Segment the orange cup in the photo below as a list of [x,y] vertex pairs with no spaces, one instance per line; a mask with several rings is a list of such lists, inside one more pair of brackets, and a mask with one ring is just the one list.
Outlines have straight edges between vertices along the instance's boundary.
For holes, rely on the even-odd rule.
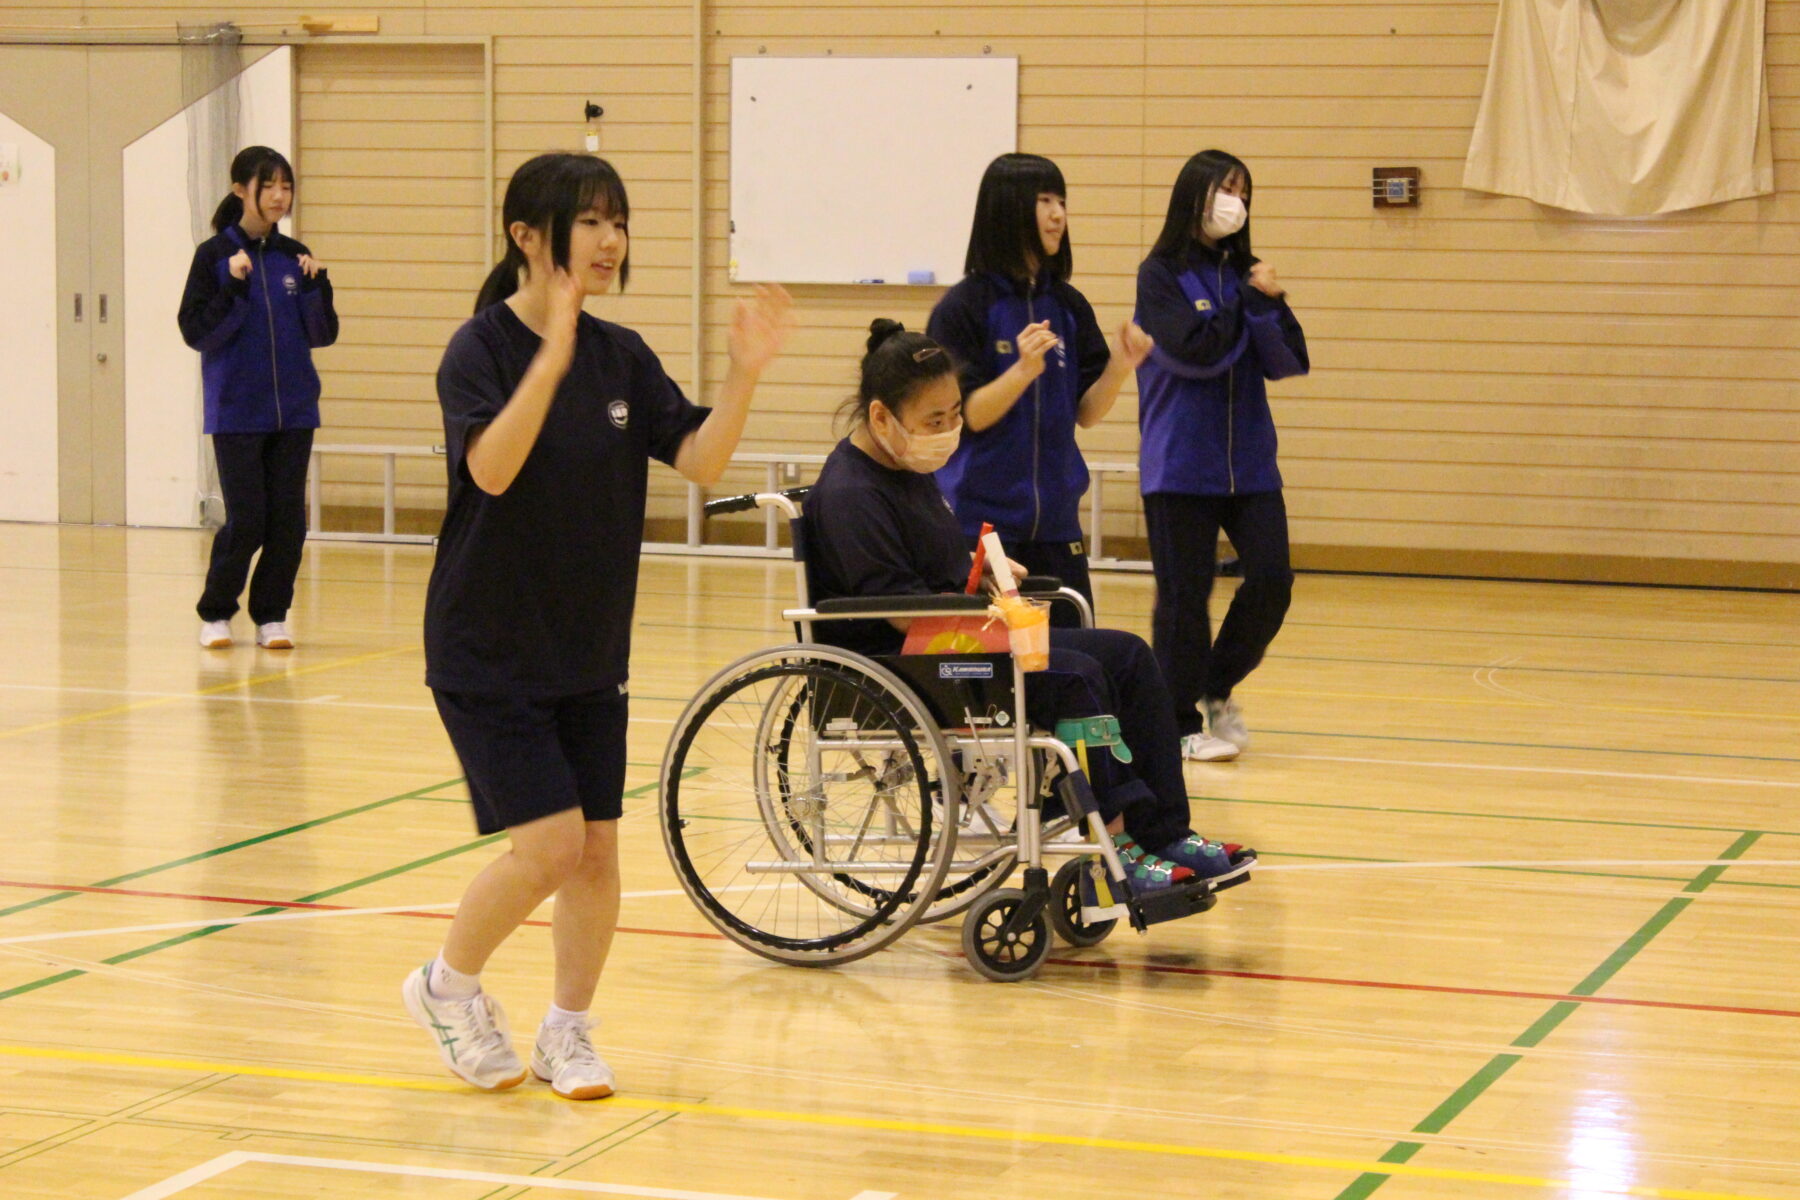
[[1028,672],[1040,671],[1048,668],[1050,647],[1049,607],[1047,603],[1012,597],[1001,597],[997,603],[1007,624],[1011,652],[1022,670]]

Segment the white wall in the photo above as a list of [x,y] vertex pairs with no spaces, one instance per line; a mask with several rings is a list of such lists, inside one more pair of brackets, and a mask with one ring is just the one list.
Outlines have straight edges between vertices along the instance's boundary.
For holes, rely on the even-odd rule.
[[[202,433],[199,356],[182,342],[176,321],[179,302],[193,254],[192,219],[187,184],[187,123],[204,104],[203,100],[143,136],[124,150],[125,275],[126,499],[128,524],[191,527],[199,525],[205,459],[211,450]],[[223,86],[240,88],[241,145],[267,144],[293,159],[292,50],[281,46]],[[229,188],[223,177],[208,193],[214,206]]]
[[54,148],[8,117],[0,113],[0,145],[17,146],[20,171],[15,182],[0,185],[0,317],[0,520],[53,521],[58,519],[58,383],[56,305],[56,192]]

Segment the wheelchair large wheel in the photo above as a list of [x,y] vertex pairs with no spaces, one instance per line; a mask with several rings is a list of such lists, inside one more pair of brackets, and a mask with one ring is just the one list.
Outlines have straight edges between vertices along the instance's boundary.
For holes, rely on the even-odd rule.
[[955,766],[934,723],[908,689],[886,669],[859,655],[820,646],[793,646],[753,654],[722,670],[692,701],[673,731],[663,765],[660,815],[665,844],[683,889],[719,931],[750,950],[778,961],[806,965],[846,962],[881,949],[914,923],[941,886],[953,852],[960,794]]

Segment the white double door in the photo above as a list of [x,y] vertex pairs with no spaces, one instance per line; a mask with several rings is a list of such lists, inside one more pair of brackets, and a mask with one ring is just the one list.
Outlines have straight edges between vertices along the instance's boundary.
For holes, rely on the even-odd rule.
[[[181,47],[90,46],[0,46],[0,213],[0,435],[0,519],[189,526],[198,525],[204,475],[196,354],[181,341],[175,317],[194,246],[195,207],[208,214],[229,187],[224,176],[190,189],[190,126],[206,104],[184,105]],[[294,121],[291,50],[263,48],[239,51],[240,74],[222,86],[238,89],[239,142],[271,145],[291,155]]]

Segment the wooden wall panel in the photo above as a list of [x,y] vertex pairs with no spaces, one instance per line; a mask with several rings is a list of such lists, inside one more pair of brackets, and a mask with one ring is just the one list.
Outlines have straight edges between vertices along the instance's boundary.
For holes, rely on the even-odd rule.
[[[579,147],[582,100],[606,104],[605,149],[634,195],[633,289],[595,308],[642,331],[683,386],[690,385],[691,205],[704,202],[703,376],[715,382],[725,371],[729,61],[734,54],[1007,54],[1022,59],[1020,148],[1056,157],[1068,178],[1078,282],[1109,328],[1130,312],[1136,263],[1158,227],[1173,174],[1191,151],[1218,144],[1249,160],[1256,175],[1256,247],[1280,272],[1311,338],[1314,375],[1273,386],[1299,559],[1345,565],[1505,570],[1800,585],[1800,162],[1800,0],[1767,0],[1769,79],[1779,194],[1653,220],[1590,219],[1460,189],[1462,162],[1482,91],[1496,7],[1492,0],[1236,1],[1132,0],[810,3],[800,0],[641,1],[609,7],[567,0],[414,0],[376,5],[386,34],[493,37],[498,177],[536,150]],[[483,267],[490,243],[466,222],[482,205],[479,59],[337,43],[301,53],[303,222],[340,282],[346,343],[325,356],[329,436],[341,440],[437,440],[429,374]],[[769,371],[745,448],[824,451],[833,441],[828,416],[851,388],[863,329],[878,314],[921,325],[937,288],[797,287],[803,326],[791,353]],[[140,25],[202,17],[278,26],[298,11],[263,7],[197,11],[125,0],[34,4],[33,20]],[[1373,165],[1419,165],[1425,204],[1400,215],[1370,209],[1368,174]],[[1106,424],[1081,436],[1091,458],[1128,461],[1136,455],[1135,398],[1129,391]],[[703,179],[694,179],[692,130],[694,14],[703,15]],[[1128,487],[1113,485],[1109,538],[1142,534]],[[653,513],[678,515],[680,491],[659,469]],[[409,504],[441,504],[435,474],[406,489]],[[340,496],[366,497],[368,483],[345,483]]]

